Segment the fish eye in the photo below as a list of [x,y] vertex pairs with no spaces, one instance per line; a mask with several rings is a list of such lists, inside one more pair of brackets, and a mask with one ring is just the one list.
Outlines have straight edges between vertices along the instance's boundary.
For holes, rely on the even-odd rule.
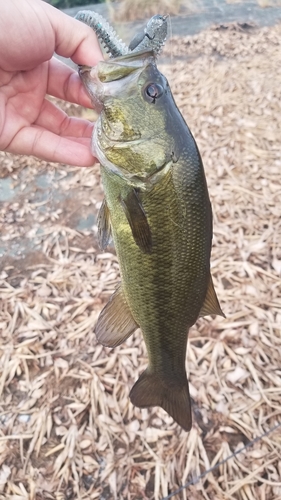
[[162,96],[164,90],[162,86],[160,84],[156,83],[152,83],[148,84],[144,91],[146,99],[149,102],[155,103],[156,99]]

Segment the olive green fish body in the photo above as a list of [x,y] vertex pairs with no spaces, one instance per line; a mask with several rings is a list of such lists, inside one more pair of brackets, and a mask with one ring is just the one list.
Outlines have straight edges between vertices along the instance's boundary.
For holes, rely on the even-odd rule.
[[[148,372],[157,374],[164,390],[176,392],[183,387],[187,387],[185,365],[188,328],[197,320],[206,295],[210,268],[211,226],[211,211],[201,162],[199,156],[192,161],[189,150],[184,150],[182,156],[153,188],[147,192],[140,192],[139,197],[148,221],[152,237],[152,253],[145,253],[136,245],[129,225],[119,200],[122,188],[113,176],[109,174],[103,169],[102,177],[112,225],[113,236],[120,266],[124,295],[133,317],[143,334],[149,357]],[[183,416],[177,414],[172,416],[185,428],[189,428],[191,419],[187,405]],[[151,381],[149,381],[141,400],[141,407],[150,405],[146,398],[150,395]],[[134,402],[138,405],[138,398],[132,396]],[[189,161],[191,168],[185,168]],[[195,145],[189,144],[196,152]],[[193,189],[196,182],[197,189]],[[156,391],[160,391],[157,384]]]
[[[160,405],[185,429],[189,430],[191,426],[190,402],[185,364],[188,330],[200,315],[221,312],[212,284],[210,273],[210,259],[212,232],[212,215],[202,162],[194,139],[174,102],[167,80],[158,70],[153,57],[150,53],[131,59],[127,57],[116,59],[116,66],[107,67],[103,62],[93,77],[96,96],[104,105],[93,138],[93,150],[100,160],[105,199],[99,218],[100,238],[102,246],[106,246],[111,229],[120,266],[122,282],[100,315],[96,329],[98,339],[105,345],[117,346],[139,327],[144,337],[149,359],[148,367],[131,390],[130,396],[133,403],[141,407]],[[122,79],[122,64],[126,65]]]
[[[211,210],[202,167],[198,161],[193,170],[187,169],[184,158],[171,166],[160,181],[147,192],[139,192],[139,199],[145,212],[152,237],[152,253],[144,253],[136,244],[120,200],[121,196],[126,196],[126,181],[117,179],[102,168],[102,178],[112,226],[113,237],[120,266],[124,294],[136,322],[140,326],[145,339],[152,364],[165,372],[169,364],[169,359],[162,361],[160,345],[164,342],[169,347],[167,351],[174,354],[171,358],[176,358],[180,346],[175,344],[178,339],[181,347],[180,351],[184,350],[187,338],[187,330],[197,319],[206,295],[210,266],[211,230]],[[155,343],[159,343],[159,350],[151,348]],[[198,188],[194,191],[193,182],[198,183]]]

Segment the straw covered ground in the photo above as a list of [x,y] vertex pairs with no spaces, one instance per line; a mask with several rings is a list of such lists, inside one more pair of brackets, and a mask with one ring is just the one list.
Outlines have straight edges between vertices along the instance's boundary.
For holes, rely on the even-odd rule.
[[[1,154],[2,175],[11,175],[16,186],[24,178],[29,185],[38,171],[51,176],[53,187],[40,203],[21,186],[17,201],[3,203],[1,207],[2,238],[12,245],[15,238],[37,238],[39,247],[21,258],[2,258],[1,280],[0,327],[2,331],[0,358],[1,425],[0,430],[0,498],[13,500],[114,499],[122,500],[161,499],[281,421],[281,219],[281,127],[281,26],[260,29],[234,25],[210,30],[193,37],[171,40],[167,49],[173,55],[171,64],[165,68],[178,105],[197,140],[204,162],[214,213],[214,240],[212,256],[212,271],[216,288],[226,319],[219,317],[200,319],[190,332],[186,365],[193,399],[194,423],[190,434],[181,430],[164,411],[158,408],[143,410],[133,407],[128,398],[129,390],[146,365],[146,349],[139,331],[123,345],[113,350],[104,348],[95,341],[94,326],[100,310],[114,289],[119,278],[118,265],[113,249],[102,254],[97,247],[96,230],[76,231],[74,222],[77,210],[96,214],[102,198],[98,165],[88,170],[49,165],[30,158],[17,158]],[[204,499],[281,500],[281,432],[279,428],[173,498],[195,500]],[[71,197],[61,200],[52,192],[57,188]]]

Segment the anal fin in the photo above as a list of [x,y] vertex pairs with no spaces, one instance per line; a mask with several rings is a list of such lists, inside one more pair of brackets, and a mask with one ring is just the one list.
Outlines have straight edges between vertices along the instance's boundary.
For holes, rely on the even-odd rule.
[[150,229],[147,218],[141,203],[134,188],[129,193],[126,198],[122,198],[121,201],[124,212],[126,216],[132,232],[135,242],[144,253],[150,253],[152,249],[152,238]]
[[95,328],[95,332],[98,340],[102,345],[113,348],[119,345],[129,337],[138,327],[132,315],[123,293],[121,285],[119,286],[110,298],[109,301],[103,309],[100,314]]
[[207,290],[207,292],[203,305],[200,310],[199,317],[207,316],[208,315],[219,315],[225,317],[224,313],[222,311],[215,291],[211,275],[211,273],[209,277],[209,282]]
[[184,430],[189,431],[192,425],[191,404],[188,385],[188,381],[186,379],[183,384],[170,386],[163,381],[159,374],[151,372],[147,368],[141,375],[131,390],[130,395],[131,402],[136,406],[142,408],[154,406],[159,406],[163,408]]
[[110,212],[109,211],[107,204],[106,199],[104,199],[100,208],[97,219],[98,231],[98,242],[101,249],[104,250],[108,245],[111,234]]

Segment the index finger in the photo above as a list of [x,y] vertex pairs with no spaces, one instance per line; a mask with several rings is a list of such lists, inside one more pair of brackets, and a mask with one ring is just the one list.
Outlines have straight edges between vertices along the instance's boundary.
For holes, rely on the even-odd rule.
[[56,53],[64,57],[72,59],[76,64],[93,66],[97,64],[97,62],[103,59],[102,53],[96,36],[92,28],[56,9],[44,2],[42,2],[47,13],[55,34],[55,49]]

